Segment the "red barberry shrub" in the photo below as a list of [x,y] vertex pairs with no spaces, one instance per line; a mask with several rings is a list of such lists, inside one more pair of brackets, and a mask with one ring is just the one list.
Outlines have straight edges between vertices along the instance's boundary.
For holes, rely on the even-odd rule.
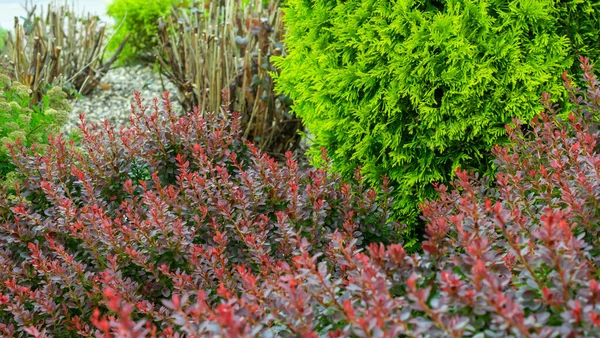
[[[32,335],[37,337],[79,335],[110,337],[298,336],[303,337],[464,337],[571,337],[600,335],[600,301],[598,220],[600,197],[596,121],[600,108],[600,87],[586,59],[581,59],[587,89],[579,90],[565,74],[565,83],[575,107],[566,121],[560,120],[547,94],[542,101],[547,109],[524,133],[518,121],[508,129],[511,146],[494,148],[498,173],[494,185],[459,169],[453,191],[437,185],[441,198],[421,206],[427,226],[422,252],[408,255],[401,244],[360,244],[374,230],[376,217],[384,224],[388,213],[387,189],[382,189],[381,205],[375,192],[337,180],[321,169],[302,174],[291,159],[281,167],[249,146],[249,154],[243,164],[239,159],[245,145],[235,137],[236,122],[194,115],[165,121],[157,130],[151,127],[158,117],[135,115],[134,127],[112,139],[107,131],[89,134],[82,149],[71,149],[56,140],[53,153],[29,157],[22,148],[13,152],[24,182],[3,205],[5,220],[1,228],[0,305],[5,314],[0,330],[6,336]],[[107,153],[126,162],[130,153],[153,174],[148,181],[125,178],[121,194],[115,200],[105,194],[106,180],[119,181],[116,168],[102,179],[91,154]],[[158,163],[170,145],[175,145],[175,173],[153,173],[172,162]],[[192,125],[199,123],[195,132],[181,133],[179,127]],[[135,147],[116,146],[135,140]]]
[[[235,293],[255,278],[276,281],[302,248],[312,255],[328,250],[330,235],[336,231],[348,232],[354,246],[374,239],[379,241],[398,231],[387,223],[390,204],[387,188],[377,192],[361,184],[348,184],[323,169],[301,170],[289,153],[285,164],[278,163],[242,139],[237,116],[229,119],[215,115],[204,116],[197,110],[180,117],[171,110],[168,94],[161,108],[157,99],[147,108],[138,95],[132,110],[131,127],[118,129],[108,124],[90,126],[82,119],[80,144],[53,136],[44,154],[18,144],[10,148],[20,179],[13,190],[0,192],[0,336],[19,336],[26,332],[57,337],[99,334],[108,330],[116,334],[126,331],[137,337],[156,329],[167,332],[171,326],[178,331],[182,321],[171,317],[177,312],[161,304],[162,299],[193,293],[191,300],[199,303],[198,292],[203,291],[207,304],[215,305],[223,297]],[[107,315],[146,320],[149,326],[139,326],[130,320],[112,321]],[[257,319],[265,314],[257,311]]]

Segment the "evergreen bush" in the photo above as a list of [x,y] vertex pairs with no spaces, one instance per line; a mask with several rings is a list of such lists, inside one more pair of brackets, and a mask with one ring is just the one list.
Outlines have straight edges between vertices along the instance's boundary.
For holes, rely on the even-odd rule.
[[[326,147],[336,170],[349,176],[357,165],[369,181],[378,182],[385,173],[395,186],[397,216],[415,227],[419,202],[438,195],[430,184],[437,181],[448,182],[457,167],[491,173],[490,152],[492,146],[505,140],[505,125],[516,117],[527,122],[542,108],[537,97],[543,90],[560,99],[565,94],[556,74],[572,67],[574,49],[561,24],[567,24],[576,18],[561,14],[562,6],[554,0],[533,0],[489,1],[475,0],[418,1],[356,0],[342,1],[320,0],[289,0],[284,11],[288,31],[285,40],[289,55],[274,61],[281,71],[276,88],[294,100],[294,112],[302,119],[313,137],[311,154],[315,159],[321,147]],[[577,13],[577,20],[583,22],[598,14],[595,8],[591,13]],[[591,42],[591,33],[585,35]]]
[[[556,12],[559,17],[559,23],[558,25],[559,33],[569,38],[572,50],[571,54],[575,56],[587,56],[590,60],[594,61],[596,66],[600,66],[600,6],[600,2],[593,0],[580,0],[576,1],[557,1],[558,10]],[[571,71],[576,72],[578,68],[578,64],[574,63]]]
[[110,50],[115,51],[119,48],[119,42],[123,40],[129,33],[131,37],[122,52],[122,58],[127,62],[131,62],[145,59],[149,60],[153,59],[153,50],[158,44],[158,24],[159,18],[166,16],[170,13],[172,3],[181,2],[180,0],[114,0],[108,5],[107,14],[115,20],[115,35],[106,47]]

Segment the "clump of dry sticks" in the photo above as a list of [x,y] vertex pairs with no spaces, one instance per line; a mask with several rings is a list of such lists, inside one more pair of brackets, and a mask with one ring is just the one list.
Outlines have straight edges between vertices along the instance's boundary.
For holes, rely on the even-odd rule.
[[106,34],[106,26],[100,23],[99,17],[89,14],[82,16],[77,16],[74,8],[64,5],[59,6],[55,3],[50,3],[44,13],[43,7],[38,11],[37,5],[25,4],[27,15],[22,23],[15,17],[14,31],[9,33],[7,44],[9,60],[8,71],[18,81],[29,86],[33,92],[32,99],[34,103],[40,100],[45,92],[47,84],[59,85],[70,88],[85,96],[95,88],[111,66],[117,59],[128,38],[123,40],[118,50],[107,61],[103,60],[106,43],[108,38]]
[[289,113],[290,99],[274,92],[273,80],[269,72],[277,72],[271,61],[271,56],[285,54],[285,49],[282,43],[283,23],[278,1],[273,1],[267,6],[263,6],[260,0],[245,4],[240,0],[224,0],[203,3],[195,2],[191,8],[173,7],[172,15],[160,23],[158,58],[162,73],[178,86],[178,99],[184,108],[189,110],[198,105],[203,112],[219,111],[226,113],[236,111],[241,113],[244,136],[268,153],[277,156],[297,148],[300,138],[298,131],[302,124]]

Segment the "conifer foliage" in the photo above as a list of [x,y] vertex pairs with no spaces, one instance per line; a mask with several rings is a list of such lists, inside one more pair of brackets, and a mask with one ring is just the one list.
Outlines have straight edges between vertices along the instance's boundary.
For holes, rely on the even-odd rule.
[[[559,33],[568,37],[571,44],[571,54],[577,56],[583,55],[588,57],[591,61],[595,62],[596,68],[600,65],[600,38],[598,22],[600,22],[600,3],[595,0],[580,0],[578,1],[557,1],[558,10],[554,13],[559,16]],[[578,71],[578,65],[576,62],[572,68],[573,72]]]
[[[386,174],[396,188],[397,208],[402,221],[412,222],[417,218],[419,201],[436,196],[430,182],[448,182],[457,167],[485,172],[490,170],[490,149],[505,138],[504,126],[516,117],[528,122],[542,108],[537,97],[543,90],[558,98],[565,94],[555,74],[570,68],[575,58],[565,26],[575,15],[579,21],[589,23],[599,10],[588,6],[591,11],[562,15],[561,11],[574,10],[573,6],[560,6],[556,0],[514,0],[508,1],[454,0],[432,1],[398,0],[355,0],[343,1],[321,0],[289,0],[286,13],[288,55],[275,62],[282,72],[277,81],[278,89],[294,99],[296,114],[302,118],[313,137],[313,157],[321,147],[327,148],[335,169],[349,175],[357,165],[370,182],[380,182],[381,174]],[[594,32],[586,32],[587,39],[600,31],[597,25]]]

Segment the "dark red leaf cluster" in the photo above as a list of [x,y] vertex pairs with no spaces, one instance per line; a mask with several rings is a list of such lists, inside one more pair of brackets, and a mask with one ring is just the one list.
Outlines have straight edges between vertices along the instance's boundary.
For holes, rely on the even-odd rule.
[[200,115],[197,111],[181,117],[172,113],[166,96],[163,112],[155,101],[148,114],[140,99],[133,109],[132,127],[117,131],[107,124],[96,130],[82,123],[83,143],[80,148],[57,137],[44,154],[30,154],[30,150],[17,146],[12,151],[23,180],[15,190],[0,195],[0,332],[2,336],[67,337],[73,336],[112,337],[296,336],[307,337],[444,337],[552,337],[600,336],[599,230],[600,174],[596,123],[600,109],[600,87],[586,59],[582,59],[586,89],[580,91],[565,74],[565,83],[575,104],[570,116],[557,111],[546,94],[542,99],[547,109],[524,133],[517,120],[508,130],[511,145],[495,148],[498,173],[493,185],[459,169],[453,191],[438,185],[441,198],[421,206],[427,225],[422,253],[408,254],[400,243],[374,244],[395,229],[387,223],[390,203],[385,185],[378,193],[359,184],[345,182],[323,169],[302,171],[290,156],[285,164],[278,164],[241,140],[236,119]]

